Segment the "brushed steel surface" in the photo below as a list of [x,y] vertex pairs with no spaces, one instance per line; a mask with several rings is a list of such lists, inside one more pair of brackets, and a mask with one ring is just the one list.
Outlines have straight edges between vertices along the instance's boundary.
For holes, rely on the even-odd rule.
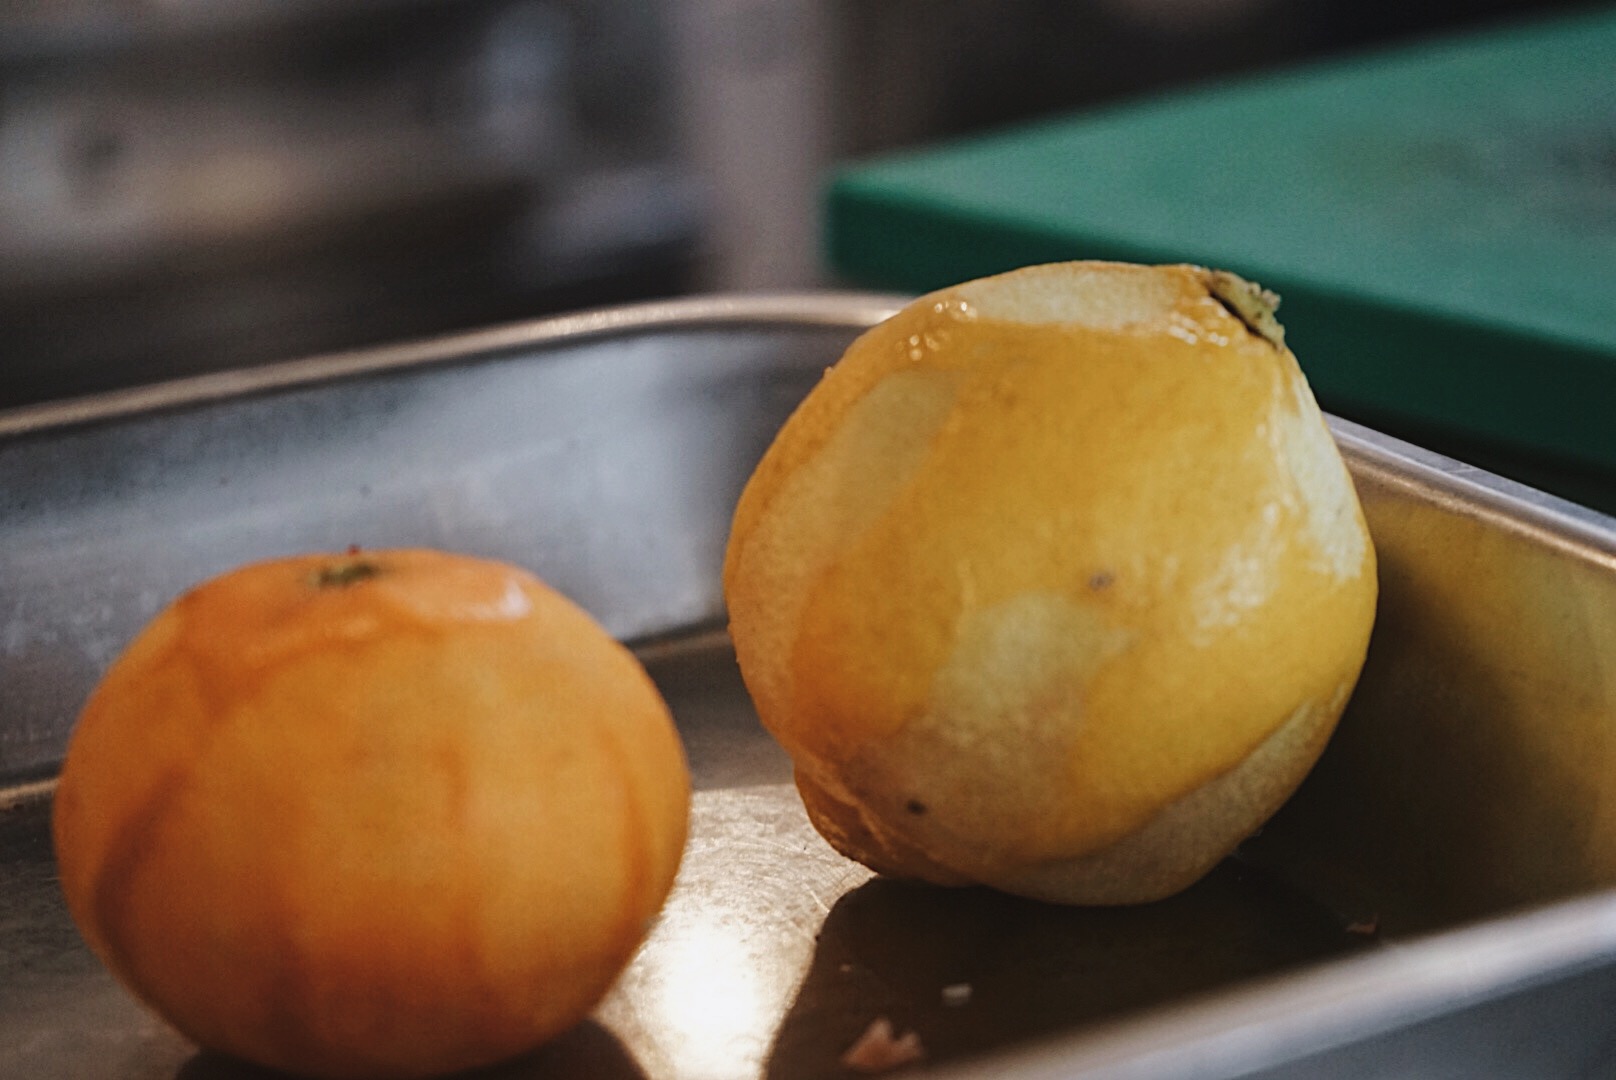
[[1200,885],[1165,903],[1124,910],[1062,909],[975,890],[939,890],[883,881],[830,851],[805,822],[779,748],[759,729],[722,633],[718,570],[733,498],[773,431],[855,332],[893,309],[890,297],[722,298],[630,308],[167,385],[0,415],[0,1076],[200,1080],[263,1074],[191,1047],[134,1004],[78,943],[55,886],[48,842],[49,782],[79,702],[105,662],[159,604],[193,581],[246,559],[309,548],[428,542],[530,564],[637,645],[674,708],[697,778],[692,838],[676,889],[651,939],[591,1022],[490,1077],[805,1077],[839,1075],[838,1056],[877,1015],[919,1032],[939,1075],[1091,1078],[1606,1077],[1616,1064],[1616,522],[1346,423],[1333,424],[1362,495],[1381,558],[1383,603],[1362,685],[1319,769],[1268,828]]
[[296,551],[425,544],[502,558],[531,567],[626,637],[641,637],[720,617],[716,576],[734,498],[756,458],[816,374],[839,353],[850,331],[892,308],[874,298],[762,299],[671,303],[575,316],[413,345],[208,376],[85,400],[0,413],[0,780],[47,770],[60,757],[71,718],[99,672],[132,633],[182,588],[240,562]]

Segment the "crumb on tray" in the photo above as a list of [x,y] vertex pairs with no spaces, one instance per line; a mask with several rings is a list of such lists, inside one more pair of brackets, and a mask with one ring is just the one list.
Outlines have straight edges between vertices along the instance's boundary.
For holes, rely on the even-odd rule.
[[897,1037],[890,1019],[879,1016],[842,1055],[841,1064],[848,1069],[871,1074],[884,1072],[917,1062],[924,1058],[925,1052],[917,1033],[910,1031]]
[[943,986],[941,993],[942,1003],[949,1007],[960,1007],[965,1005],[970,1001],[972,994],[972,987],[970,983],[962,982]]

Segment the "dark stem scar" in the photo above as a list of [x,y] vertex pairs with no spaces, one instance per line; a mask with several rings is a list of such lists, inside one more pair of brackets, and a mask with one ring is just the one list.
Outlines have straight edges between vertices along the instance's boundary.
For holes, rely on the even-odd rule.
[[1215,270],[1207,272],[1206,285],[1211,297],[1256,335],[1262,338],[1277,349],[1284,348],[1284,331],[1275,314],[1281,300],[1277,294],[1227,271]]
[[382,574],[382,567],[376,562],[364,558],[322,566],[314,575],[314,584],[320,588],[346,587]]

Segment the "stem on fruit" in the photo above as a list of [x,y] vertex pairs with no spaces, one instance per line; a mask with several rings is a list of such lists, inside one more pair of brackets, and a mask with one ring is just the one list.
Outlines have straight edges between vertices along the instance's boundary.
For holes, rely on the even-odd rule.
[[383,568],[377,563],[367,559],[356,560],[324,566],[317,571],[314,578],[314,584],[321,588],[345,587],[378,576]]
[[1281,300],[1277,294],[1227,271],[1216,270],[1208,273],[1206,283],[1210,295],[1252,332],[1266,340],[1277,349],[1284,348],[1284,329],[1277,319],[1275,312]]

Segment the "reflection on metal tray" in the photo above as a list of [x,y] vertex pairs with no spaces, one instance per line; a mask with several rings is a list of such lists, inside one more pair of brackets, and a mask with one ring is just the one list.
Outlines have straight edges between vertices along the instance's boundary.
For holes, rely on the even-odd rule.
[[242,561],[302,549],[430,543],[530,565],[634,642],[675,708],[696,774],[694,829],[678,885],[650,941],[591,1022],[490,1077],[806,1077],[838,1074],[837,1056],[878,1015],[921,1034],[930,1067],[951,1076],[1124,1078],[1607,1077],[1616,1061],[1616,522],[1353,426],[1336,424],[1379,547],[1384,598],[1364,679],[1336,739],[1299,795],[1241,854],[1177,899],[1131,910],[1067,910],[974,890],[939,890],[883,881],[836,855],[807,826],[780,752],[757,725],[723,634],[718,572],[732,501],[773,432],[853,334],[893,309],[887,297],[826,296],[703,300],[604,311],[403,347],[210,376],[90,400],[0,414],[0,1039],[10,1076],[197,1080],[254,1074],[189,1046],[134,1004],[80,945],[57,895],[48,843],[49,783],[79,703],[101,668],[140,623],[183,586]]

